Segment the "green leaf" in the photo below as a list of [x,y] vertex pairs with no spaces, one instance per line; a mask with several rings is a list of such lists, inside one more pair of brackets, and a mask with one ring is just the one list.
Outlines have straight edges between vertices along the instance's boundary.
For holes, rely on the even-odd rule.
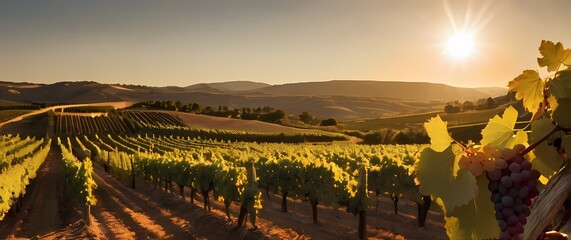
[[571,69],[566,69],[557,73],[557,74],[554,79],[551,80],[547,82],[547,84],[548,92],[557,99],[567,98],[571,98]]
[[417,175],[417,177],[420,182],[420,193],[424,195],[429,195],[442,200],[443,208],[451,212],[458,206],[464,205],[476,196],[477,192],[476,180],[469,170],[463,169],[458,171],[456,178],[454,175],[454,165],[457,165],[456,158],[452,148],[458,148],[458,145],[451,145],[441,153],[436,151],[431,148],[425,148],[421,154]]
[[536,58],[540,67],[545,67],[546,65],[549,72],[555,71],[559,68],[562,63],[568,65],[571,63],[571,58],[569,57],[571,54],[571,49],[564,49],[563,45],[559,42],[556,44],[550,41],[542,40],[541,44],[539,48],[540,54],[544,57],[540,58]]
[[571,98],[560,98],[562,99],[557,99],[557,104],[558,104],[557,108],[553,111],[553,120],[561,126],[565,128],[571,128]]
[[[446,223],[447,232],[450,239],[496,239],[500,234],[500,230],[498,226],[498,222],[494,220],[495,218],[494,206],[491,200],[491,193],[488,189],[488,181],[486,175],[482,175],[477,178],[478,194],[475,199],[467,204],[458,207],[448,215],[456,219],[457,223],[450,224]],[[461,232],[457,230],[461,228]]]
[[509,82],[508,86],[510,90],[516,92],[515,96],[517,100],[523,100],[523,104],[526,109],[534,115],[535,115],[544,99],[544,95],[543,94],[545,86],[545,82],[541,79],[538,72],[533,70],[526,70],[513,80]]
[[431,118],[428,122],[424,123],[424,127],[426,130],[431,140],[431,148],[437,152],[441,152],[448,148],[453,140],[450,136],[447,129],[447,123],[442,120],[438,114],[436,117]]
[[514,129],[516,121],[517,121],[518,113],[514,108],[510,106],[504,112],[502,117],[496,116],[490,120],[486,127],[482,131],[482,136],[481,145],[484,146],[488,145],[493,146],[500,148],[512,148],[514,145],[519,144],[527,143],[527,136],[524,132],[518,131],[514,136]]
[[[560,168],[563,162],[560,156],[554,147],[549,145],[549,142],[553,142],[553,138],[538,145],[533,151],[536,158],[532,159],[533,167],[539,171],[542,175],[548,179],[552,177]],[[529,137],[531,142],[535,142],[540,139],[551,130],[554,126],[549,118],[542,118],[532,122],[531,127],[532,131],[530,132]]]

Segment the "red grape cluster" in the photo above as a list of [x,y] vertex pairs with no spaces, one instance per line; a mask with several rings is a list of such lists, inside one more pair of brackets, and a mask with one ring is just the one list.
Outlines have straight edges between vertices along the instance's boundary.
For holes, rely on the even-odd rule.
[[475,177],[479,176],[486,171],[490,171],[495,169],[494,161],[488,159],[487,155],[482,152],[477,152],[472,154],[464,155],[460,158],[458,164],[460,169],[468,169]]
[[501,232],[500,239],[521,239],[526,222],[526,218],[530,213],[531,199],[538,195],[537,184],[540,174],[537,170],[532,169],[532,164],[518,153],[522,151],[524,146],[517,146],[512,149],[504,149],[499,152],[499,157],[495,159],[495,163],[496,169],[487,172],[487,176],[489,180],[488,188],[492,193],[491,199],[495,206],[495,216],[498,221]]

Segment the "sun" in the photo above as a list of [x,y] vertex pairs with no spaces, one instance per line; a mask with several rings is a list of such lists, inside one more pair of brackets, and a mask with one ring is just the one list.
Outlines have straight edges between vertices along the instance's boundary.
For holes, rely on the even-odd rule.
[[475,46],[474,37],[473,33],[466,31],[458,31],[449,37],[446,43],[446,53],[451,57],[459,60],[464,59],[469,57],[473,54]]

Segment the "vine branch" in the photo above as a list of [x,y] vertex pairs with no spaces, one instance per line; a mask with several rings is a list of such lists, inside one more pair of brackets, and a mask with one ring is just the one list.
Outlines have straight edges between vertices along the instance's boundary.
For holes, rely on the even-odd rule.
[[554,127],[545,135],[540,139],[530,145],[520,153],[522,157],[534,149],[536,147],[545,141],[552,135],[558,131],[561,130],[566,130],[560,126],[560,125],[556,123]]

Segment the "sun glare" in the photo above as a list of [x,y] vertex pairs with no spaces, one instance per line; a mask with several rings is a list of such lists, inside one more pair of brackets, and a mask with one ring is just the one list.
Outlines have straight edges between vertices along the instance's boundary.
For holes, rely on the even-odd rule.
[[455,32],[452,36],[450,36],[446,44],[446,51],[449,56],[455,59],[464,59],[472,55],[475,45],[474,41],[474,37],[472,33],[465,31]]

